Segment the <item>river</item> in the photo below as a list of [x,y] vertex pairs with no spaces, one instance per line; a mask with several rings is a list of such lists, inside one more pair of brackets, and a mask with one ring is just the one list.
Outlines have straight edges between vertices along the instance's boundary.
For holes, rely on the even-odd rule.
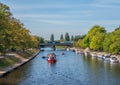
[[[28,63],[2,78],[0,78],[0,85],[120,85],[120,64],[110,64],[109,62],[105,62],[96,58],[88,57],[86,57],[82,55],[76,55],[74,52],[70,51],[63,51],[59,50],[55,51],[49,50],[45,50],[47,51],[42,51],[38,56]],[[54,64],[49,64],[47,61],[47,59],[43,59],[42,56],[47,56],[48,53],[56,53],[57,62]],[[62,55],[62,52],[66,53],[64,54],[66,55]]]

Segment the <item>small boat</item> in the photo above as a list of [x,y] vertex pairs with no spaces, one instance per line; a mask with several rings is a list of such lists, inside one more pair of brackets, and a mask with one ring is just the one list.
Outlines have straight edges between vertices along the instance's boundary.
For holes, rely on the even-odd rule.
[[110,58],[110,56],[105,56],[102,58],[106,61],[110,61],[111,56]]
[[63,53],[62,51],[62,55],[65,55],[64,51]]
[[104,55],[99,54],[98,56],[97,54],[98,58],[103,59]]
[[48,53],[48,62],[51,63],[55,63],[56,61],[56,55],[54,53],[50,53],[49,55]]
[[70,51],[70,48],[65,49],[68,51]]
[[89,47],[87,47],[84,52],[85,57],[86,56],[90,56],[90,51]]
[[114,56],[113,55],[110,59],[110,62],[113,63],[119,63],[119,60]]
[[47,57],[43,56],[42,56],[43,59]]
[[97,54],[96,53],[92,53],[91,56],[93,57],[97,57]]
[[84,52],[85,57],[86,56],[89,56],[90,54],[90,52],[86,51],[88,52]]
[[85,53],[81,50],[75,50],[76,54],[82,54]]

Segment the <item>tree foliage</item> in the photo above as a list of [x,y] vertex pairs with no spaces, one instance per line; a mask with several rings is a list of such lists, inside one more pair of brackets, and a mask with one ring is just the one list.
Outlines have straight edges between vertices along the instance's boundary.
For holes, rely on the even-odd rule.
[[70,41],[70,38],[69,33],[66,33],[65,36],[65,41]]
[[119,29],[117,30],[116,30],[108,34],[107,35],[104,41],[103,45],[104,51],[109,52],[113,54],[119,53],[120,51],[120,36],[119,38],[120,34],[120,29]]
[[37,37],[30,35],[30,31],[24,27],[24,24],[22,23],[17,19],[13,17],[8,6],[1,3],[0,4],[0,51],[1,53],[5,53],[8,50],[14,49],[23,50],[23,51],[29,48],[33,47],[37,47],[38,45],[39,39],[38,41]]
[[72,34],[71,39],[71,41],[74,41],[74,36]]
[[101,27],[97,25],[94,26],[89,30],[87,34],[83,39],[81,43],[81,47],[86,48],[86,47],[90,47],[90,49],[95,50],[101,50],[102,49],[102,45],[101,41],[103,41],[104,37],[104,35],[106,32],[105,28]]
[[55,35],[51,34],[50,41],[54,42],[54,36]]
[[96,35],[92,37],[90,44],[90,48],[93,50],[103,50],[103,42],[105,37],[105,33],[97,33]]
[[77,35],[74,37],[74,41],[78,41],[79,39],[83,39],[86,35]]
[[75,46],[83,48],[89,47],[90,49],[98,51],[103,51],[108,52],[114,54],[120,53],[120,26],[114,30],[114,31],[110,33],[106,33],[106,31],[104,27],[97,26],[93,26],[88,32],[85,37],[81,40],[77,40],[79,41],[75,43]]
[[60,40],[60,41],[64,41],[63,33],[62,35],[61,33]]

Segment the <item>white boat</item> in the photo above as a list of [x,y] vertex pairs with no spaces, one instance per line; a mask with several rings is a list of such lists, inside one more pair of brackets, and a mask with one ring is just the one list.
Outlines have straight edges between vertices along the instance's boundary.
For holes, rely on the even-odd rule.
[[97,55],[97,57],[102,59],[104,56],[105,55],[99,55],[101,54]]
[[89,56],[90,54],[90,52],[84,52],[84,53],[85,56]]
[[119,63],[119,60],[114,56],[113,55],[110,59],[110,62],[113,63]]
[[93,57],[97,57],[97,54],[96,53],[92,53],[91,56]]
[[70,51],[70,48],[65,49],[68,51]]
[[110,56],[105,56],[103,57],[104,61],[110,61],[111,56],[110,58]]
[[76,54],[83,54],[83,51],[81,50],[75,50]]

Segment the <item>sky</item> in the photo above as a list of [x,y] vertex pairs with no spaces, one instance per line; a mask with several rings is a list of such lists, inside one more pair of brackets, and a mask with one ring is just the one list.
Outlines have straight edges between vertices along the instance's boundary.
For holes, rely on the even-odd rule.
[[12,13],[14,17],[18,19],[23,23],[24,23],[25,27],[31,31],[31,34],[41,36],[45,38],[46,39],[50,39],[50,35],[53,34],[54,34],[55,39],[60,39],[60,35],[62,34],[64,35],[67,31],[71,37],[71,35],[80,35],[85,34],[95,25],[99,25],[105,27],[105,29],[109,32],[113,31],[116,28],[120,25],[120,0],[0,0],[0,2],[1,2],[9,6]]

